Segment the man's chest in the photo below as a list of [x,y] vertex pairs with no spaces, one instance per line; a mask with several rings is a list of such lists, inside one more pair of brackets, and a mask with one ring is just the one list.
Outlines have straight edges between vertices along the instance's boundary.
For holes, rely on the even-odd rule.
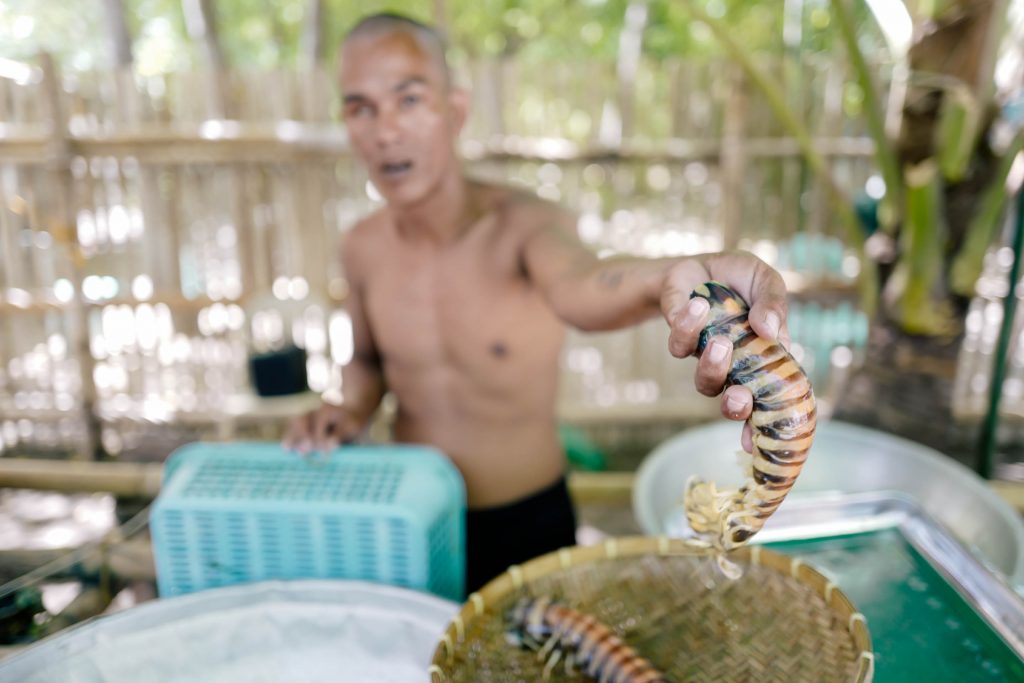
[[504,358],[515,348],[522,349],[528,344],[531,330],[550,323],[550,315],[542,296],[520,270],[514,258],[500,253],[488,253],[467,248],[439,254],[398,254],[374,272],[365,289],[368,320],[378,349],[387,361],[409,366],[449,363],[472,366]]

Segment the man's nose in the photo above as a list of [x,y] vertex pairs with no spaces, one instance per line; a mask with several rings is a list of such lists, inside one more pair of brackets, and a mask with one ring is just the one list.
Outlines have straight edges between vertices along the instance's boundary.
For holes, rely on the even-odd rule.
[[385,148],[393,145],[399,142],[401,137],[401,129],[399,119],[398,112],[389,109],[381,112],[379,119],[376,134],[378,147]]

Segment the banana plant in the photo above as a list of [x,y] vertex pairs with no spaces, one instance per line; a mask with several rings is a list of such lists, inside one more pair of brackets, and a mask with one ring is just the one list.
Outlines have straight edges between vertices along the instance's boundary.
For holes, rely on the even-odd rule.
[[[1006,11],[1006,0],[952,0],[912,2],[904,7],[915,36],[899,66],[908,74],[896,134],[887,124],[872,72],[857,39],[850,3],[862,0],[831,0],[832,14],[848,56],[854,77],[864,95],[862,110],[867,130],[874,143],[875,160],[887,190],[878,208],[879,229],[868,241],[852,209],[852,200],[836,185],[829,163],[814,149],[808,129],[785,105],[783,86],[762,70],[749,52],[734,39],[724,22],[708,14],[697,0],[683,0],[694,19],[705,23],[766,99],[782,126],[797,142],[808,167],[826,182],[851,245],[861,249],[861,305],[870,313],[877,312],[908,334],[935,337],[951,336],[961,331],[963,302],[973,294],[986,251],[997,236],[1007,198],[1006,185],[1013,161],[1024,147],[1024,131],[999,156],[989,147],[987,134],[992,123],[995,51]],[[884,286],[879,281],[879,270],[866,255],[870,253],[888,261]],[[876,11],[881,0],[866,0]]]

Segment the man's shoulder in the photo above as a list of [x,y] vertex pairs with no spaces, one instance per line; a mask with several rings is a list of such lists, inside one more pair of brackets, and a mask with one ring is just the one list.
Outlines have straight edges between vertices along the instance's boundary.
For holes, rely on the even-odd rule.
[[361,218],[354,224],[348,232],[347,239],[363,242],[377,235],[381,232],[381,228],[389,223],[390,217],[387,207],[381,207]]
[[511,226],[530,228],[562,220],[572,219],[575,215],[573,211],[553,201],[540,197],[528,189],[510,186],[491,185],[489,190],[493,193],[492,205],[497,213]]
[[361,218],[344,233],[340,241],[341,258],[348,268],[355,269],[357,265],[371,259],[374,252],[380,250],[375,246],[383,236],[384,229],[390,220],[385,206]]
[[382,207],[361,218],[346,231],[342,238],[342,249],[359,249],[372,248],[373,243],[381,238],[390,220],[386,207]]

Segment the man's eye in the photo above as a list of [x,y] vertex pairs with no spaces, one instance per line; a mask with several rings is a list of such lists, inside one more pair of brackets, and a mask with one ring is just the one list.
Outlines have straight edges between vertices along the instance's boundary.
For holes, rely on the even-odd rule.
[[349,109],[349,115],[355,117],[364,117],[372,114],[372,108],[368,105],[363,104],[361,105],[355,105]]
[[403,96],[401,100],[402,107],[410,107],[415,105],[420,101],[420,97],[417,95],[408,94]]

